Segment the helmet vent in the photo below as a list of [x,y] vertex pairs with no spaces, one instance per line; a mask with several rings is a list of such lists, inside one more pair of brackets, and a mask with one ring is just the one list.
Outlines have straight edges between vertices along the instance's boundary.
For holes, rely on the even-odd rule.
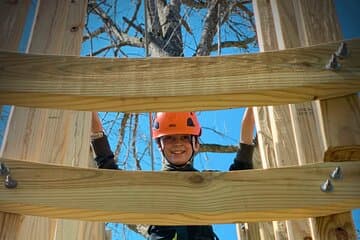
[[154,124],[153,128],[155,129],[159,129],[160,128],[159,123],[160,122],[154,122]]
[[195,127],[195,125],[192,119],[190,118],[188,118],[187,121],[187,126]]

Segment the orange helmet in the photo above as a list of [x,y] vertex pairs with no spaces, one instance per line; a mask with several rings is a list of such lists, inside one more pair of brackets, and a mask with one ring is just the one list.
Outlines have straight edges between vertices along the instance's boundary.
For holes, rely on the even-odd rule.
[[187,134],[197,136],[201,136],[201,127],[198,121],[196,114],[193,112],[158,112],[155,118],[153,123],[152,134],[154,139],[160,138],[160,137],[168,135],[181,134]]

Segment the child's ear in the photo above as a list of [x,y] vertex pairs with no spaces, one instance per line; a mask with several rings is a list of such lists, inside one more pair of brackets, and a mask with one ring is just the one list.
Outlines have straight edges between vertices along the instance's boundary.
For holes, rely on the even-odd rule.
[[161,142],[159,139],[156,139],[156,143],[158,147],[159,151],[162,151],[162,147]]
[[200,144],[197,140],[194,144],[193,149],[194,147],[194,150],[196,153],[199,152],[200,148]]

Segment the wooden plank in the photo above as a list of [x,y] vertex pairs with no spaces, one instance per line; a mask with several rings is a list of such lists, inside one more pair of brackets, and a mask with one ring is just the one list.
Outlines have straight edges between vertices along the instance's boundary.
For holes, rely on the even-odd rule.
[[[342,98],[332,99],[321,102],[321,114],[322,112],[326,143],[329,146],[338,146],[345,143],[358,144],[360,143],[360,138],[359,134],[360,130],[360,109],[359,98],[356,94]],[[351,212],[346,212],[339,214],[334,214],[327,216],[317,217],[315,221],[316,225],[315,232],[319,237],[321,239],[337,240],[340,239],[356,239],[356,232]],[[335,160],[333,159],[355,160],[358,153],[347,152],[345,148],[339,147],[333,150],[331,155],[327,154],[324,159],[327,163]]]
[[[4,50],[15,51],[19,50],[19,45],[22,35],[26,21],[26,17],[29,9],[30,4],[30,0],[25,0],[23,1],[0,1],[0,49]],[[23,221],[24,221],[24,217],[16,214],[12,214],[0,212],[0,239],[16,239],[17,234]],[[0,105],[0,112],[2,108]]]
[[[276,150],[275,145],[279,146],[276,137],[273,133],[277,129],[272,129],[272,122],[270,116],[270,112],[276,111],[277,107],[257,107],[254,111],[256,122],[256,127],[258,136],[259,146],[261,152],[263,167],[265,168],[278,166],[275,156],[280,154]],[[278,19],[278,16],[274,16],[272,9],[273,2],[261,0],[253,0],[254,8],[254,12],[259,46],[261,52],[268,51],[274,51],[279,49],[277,38],[279,34],[276,34],[275,23],[274,17]],[[265,234],[262,235],[262,240],[269,239],[279,240],[283,238],[279,237],[287,234],[286,227],[284,232],[280,232],[283,228],[278,225],[285,225],[285,223],[276,221],[266,224],[269,226],[262,229]],[[272,228],[272,232],[265,231]]]
[[[289,105],[281,105],[277,106],[266,107],[261,111],[268,114],[267,121],[258,122],[257,127],[259,136],[263,136],[266,131],[267,136],[265,139],[266,145],[259,145],[268,151],[273,151],[276,157],[265,160],[270,163],[264,166],[280,166],[298,165],[298,159],[295,148],[289,146],[295,146],[295,139],[292,130],[292,125],[290,120],[291,116],[289,112]],[[273,18],[267,20],[262,16],[266,11],[262,10],[262,12],[255,15],[255,20],[262,29],[256,31],[261,35],[265,34],[265,39],[261,36],[259,38],[259,46],[265,40],[267,47],[259,50],[264,51],[283,49],[293,46],[294,47],[299,46],[298,39],[299,34],[296,25],[296,18],[292,17],[294,16],[293,2],[289,1],[280,1],[272,0],[270,1],[254,1],[261,2],[261,9],[269,9]],[[299,221],[287,221],[285,222],[273,222],[275,235],[272,239],[278,240],[285,239],[291,240],[296,239],[305,239],[305,237],[311,235],[306,232],[310,232],[307,223],[303,224]],[[262,140],[259,137],[259,142]],[[272,34],[267,34],[269,32]]]
[[323,125],[326,136],[326,142],[328,146],[338,146],[352,144],[360,144],[360,110],[359,97],[356,95],[352,95],[345,98],[331,99],[321,102],[322,115],[324,119]]
[[[140,223],[144,224],[171,225],[225,223],[240,221],[257,221],[280,220],[328,215],[341,212],[360,207],[360,161],[324,163],[303,166],[258,170],[252,170],[232,172],[209,172],[205,173],[193,172],[145,172],[90,169],[29,162],[2,158],[1,160],[10,170],[13,178],[18,181],[18,187],[14,189],[0,188],[0,210],[21,214],[96,221],[113,221],[133,224]],[[341,167],[344,176],[342,180],[333,181],[334,191],[327,193],[320,191],[320,186],[337,166]],[[359,151],[360,147],[356,146],[351,150]],[[154,194],[153,190],[155,186],[159,194]],[[111,181],[111,185],[105,184]],[[204,205],[205,200],[208,204]]]
[[346,41],[352,53],[350,57],[342,61],[342,71],[329,71],[324,67],[329,60],[329,56],[338,48],[339,42],[335,42],[311,47],[247,55],[216,57],[133,59],[105,59],[85,57],[40,55],[5,52],[0,52],[0,104],[13,104],[21,106],[83,110],[125,111],[140,112],[163,110],[171,111],[180,110],[202,110],[257,105],[275,105],[287,103],[303,102],[316,99],[323,99],[346,95],[360,90],[359,72],[360,62],[360,39]]
[[[318,217],[316,219],[316,234],[324,239],[332,239],[336,240],[341,239],[356,239],[355,227],[352,218],[351,212],[343,212],[345,213],[336,214],[328,216]],[[340,161],[356,161],[360,156],[360,151],[355,150],[348,146],[338,146],[336,147],[330,147],[325,154],[324,159],[325,162]]]
[[25,0],[21,1],[0,1],[0,49],[4,50],[8,50],[17,51],[19,47],[19,45],[25,25],[26,19],[30,4],[31,0]]
[[[9,120],[8,131],[2,155],[6,157],[10,156],[18,159],[31,160],[38,159],[41,155],[41,161],[46,162],[51,161],[61,164],[66,164],[74,166],[85,166],[89,164],[88,157],[91,113],[80,112],[14,107]],[[55,0],[51,1],[38,1],[37,13],[33,28],[31,41],[27,50],[31,53],[56,54],[79,55],[82,36],[81,30],[84,25],[87,1],[70,1]],[[69,240],[92,239],[104,239],[104,223],[51,219],[44,217],[19,216],[13,214],[20,224],[10,239],[49,240],[47,239],[59,240],[64,239]],[[11,221],[5,219],[6,224],[3,231],[10,231]],[[74,31],[73,27],[77,27],[78,31]]]
[[0,239],[16,239],[16,237],[18,230],[19,226],[21,226],[21,221],[22,223],[23,217],[20,215],[2,212],[0,212]]
[[292,1],[270,0],[272,12],[274,17],[274,26],[276,34],[277,39],[278,49],[282,49],[281,50],[289,48],[298,47],[300,46],[299,33],[297,26],[296,19],[294,16],[294,4]]
[[[318,135],[321,139],[320,143],[311,145],[308,139],[303,139],[304,153],[308,154],[309,148],[316,152],[320,149],[324,150],[330,146],[338,146],[352,144],[360,144],[360,137],[358,136],[360,131],[359,116],[360,108],[357,96],[354,94],[346,97],[321,101],[317,108],[313,107],[315,119],[319,122],[318,127],[322,128],[318,131]],[[302,46],[307,46],[329,41],[334,41],[343,39],[337,16],[334,1],[330,0],[319,1],[309,0],[300,1],[292,0],[295,6]],[[346,232],[348,239],[353,239],[355,234],[355,230],[351,213],[346,213],[317,218],[314,221],[314,237],[321,239],[335,240],[342,238],[333,232],[338,228],[342,229]],[[324,222],[328,227],[326,228],[322,227]],[[308,145],[304,144],[307,140]],[[313,159],[317,159],[315,155]]]
[[[298,120],[294,115],[298,117],[296,110],[305,108],[312,103],[307,102],[294,105],[295,104],[281,106],[269,107],[270,113],[273,112],[274,117],[271,119],[274,138],[279,140],[274,141],[275,151],[277,154],[276,161],[278,166],[300,165],[298,164],[305,159],[308,161],[315,157],[306,155],[307,158],[304,158],[303,149],[298,148],[303,139],[307,148],[305,149],[311,149],[310,143],[314,142],[312,138],[303,138],[308,132],[308,125],[313,126],[312,122],[307,120],[306,112],[301,114],[302,118]],[[274,26],[276,30],[277,42],[280,49],[287,49],[301,46],[301,37],[296,16],[297,16],[296,4],[292,1],[271,0],[271,6],[274,19]],[[308,219],[301,220],[287,220],[285,224],[287,230],[285,235],[289,240],[306,239],[311,237],[311,232]],[[303,131],[292,131],[296,126]],[[289,158],[289,156],[296,156],[298,157]],[[289,159],[293,159],[296,161],[289,161]],[[319,155],[317,159],[322,159]]]
[[253,5],[255,20],[259,48],[261,52],[277,50],[278,48],[277,38],[276,36],[273,16],[270,1],[266,0],[254,0]]
[[[335,9],[331,0],[319,1],[308,0],[302,1],[281,1],[271,0],[274,15],[276,19],[275,26],[280,48],[307,46],[320,43],[342,39],[339,26],[336,15]],[[325,138],[321,136],[323,133],[319,126],[322,120],[315,104],[304,103],[300,105],[294,105],[290,106],[292,118],[292,123],[295,132],[296,150],[302,164],[316,161],[323,152],[326,147],[326,142]],[[348,126],[351,130],[356,130],[349,119],[354,119],[354,116],[350,116],[346,113],[349,118],[343,122],[337,120],[333,121],[333,132],[340,130],[339,125]],[[342,116],[341,112],[346,112],[349,108],[345,104],[337,109],[332,107],[333,115]],[[313,239],[328,239],[327,237],[313,234]],[[359,142],[352,142],[346,141],[339,145],[352,144],[359,144]],[[301,239],[304,237],[296,237],[292,239]],[[351,139],[354,137],[348,136],[346,137]],[[348,223],[352,221],[349,217]],[[352,135],[358,131],[353,131]]]

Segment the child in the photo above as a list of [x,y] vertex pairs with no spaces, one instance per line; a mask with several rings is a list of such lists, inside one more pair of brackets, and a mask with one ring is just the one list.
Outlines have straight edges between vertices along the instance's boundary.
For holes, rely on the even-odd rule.
[[[163,158],[164,166],[163,170],[168,171],[197,171],[193,166],[194,157],[200,148],[199,138],[201,134],[201,127],[194,112],[161,112],[156,114],[152,128],[153,138],[156,142]],[[150,240],[209,240],[219,239],[214,232],[212,226],[150,226],[148,232]],[[242,122],[240,145],[235,158],[229,169],[230,170],[237,170],[252,169],[253,138],[254,120],[252,108],[247,108]],[[101,123],[98,117],[97,113],[93,113],[92,130],[92,143],[96,156],[95,160],[99,168],[116,169],[118,168],[111,150],[106,136],[104,135]]]

